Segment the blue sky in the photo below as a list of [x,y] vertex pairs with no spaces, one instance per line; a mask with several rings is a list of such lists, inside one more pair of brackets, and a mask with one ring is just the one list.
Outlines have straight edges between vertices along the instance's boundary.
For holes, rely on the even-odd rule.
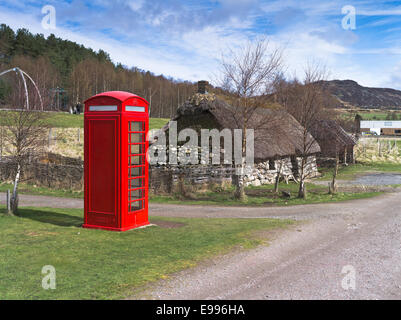
[[[34,33],[53,34],[74,41],[97,50],[101,48],[108,52],[114,61],[180,79],[195,81],[201,79],[213,80],[221,55],[229,46],[236,47],[258,36],[267,35],[273,47],[283,47],[287,75],[301,76],[307,61],[315,61],[325,65],[329,71],[331,79],[352,79],[366,86],[389,87],[401,89],[401,1],[344,1],[246,0],[127,0],[106,1],[102,0],[32,1],[0,0],[0,23],[5,23],[16,29],[23,27]],[[43,29],[41,22],[44,15],[41,11],[44,5],[53,5],[56,10],[56,30]],[[342,7],[352,5],[356,11],[356,30],[345,30],[342,26]]]

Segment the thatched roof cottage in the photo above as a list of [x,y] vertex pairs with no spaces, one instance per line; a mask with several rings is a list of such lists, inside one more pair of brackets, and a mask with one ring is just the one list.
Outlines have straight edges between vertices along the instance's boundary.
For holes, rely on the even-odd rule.
[[[304,128],[290,115],[282,109],[271,109],[259,107],[254,110],[247,123],[247,128],[254,129],[254,152],[255,166],[251,173],[246,176],[246,185],[272,184],[277,174],[278,168],[282,168],[281,174],[284,179],[297,179],[300,160],[300,156],[305,153],[304,138],[303,134]],[[186,128],[190,128],[200,133],[200,129],[216,129],[220,131],[226,128],[231,130],[242,129],[242,119],[235,115],[236,108],[213,94],[200,91],[178,108],[177,113],[171,120],[177,122],[178,132]],[[320,147],[312,135],[307,134],[308,169],[311,177],[317,175],[317,169],[315,155],[321,151]],[[167,133],[171,122],[161,129]]]

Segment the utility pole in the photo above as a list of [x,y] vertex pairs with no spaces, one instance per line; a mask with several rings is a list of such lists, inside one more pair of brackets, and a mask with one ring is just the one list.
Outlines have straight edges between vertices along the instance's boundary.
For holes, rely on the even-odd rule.
[[159,103],[159,118],[161,118],[162,110],[162,86],[160,83],[160,88]]
[[178,86],[178,92],[177,97],[178,101],[177,99],[178,103],[178,107],[180,104],[180,95],[179,84]]
[[3,126],[1,126],[0,137],[0,161],[2,160],[3,152]]
[[150,90],[150,94],[149,94],[150,96],[150,98],[149,101],[150,99],[149,104],[149,118],[151,117],[151,113],[152,99],[152,88],[148,89]]
[[149,93],[150,91],[149,96],[149,117],[151,117],[151,112],[152,100],[152,96],[158,91],[152,93],[152,88],[149,88]]
[[173,96],[171,96],[171,117],[170,118],[174,117],[173,116]]

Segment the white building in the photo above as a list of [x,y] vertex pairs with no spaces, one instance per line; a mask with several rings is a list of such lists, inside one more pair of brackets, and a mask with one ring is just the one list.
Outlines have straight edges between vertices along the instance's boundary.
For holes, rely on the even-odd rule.
[[361,121],[361,126],[360,124],[361,131],[362,133],[367,132],[374,132],[378,135],[401,135],[401,121],[398,121],[387,120],[383,121]]

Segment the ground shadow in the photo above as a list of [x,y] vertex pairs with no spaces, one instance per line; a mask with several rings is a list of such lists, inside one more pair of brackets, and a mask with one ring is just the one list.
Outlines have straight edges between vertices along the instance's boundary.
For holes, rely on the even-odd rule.
[[71,215],[61,213],[57,212],[45,211],[30,209],[21,208],[19,214],[20,218],[25,218],[37,221],[43,223],[51,224],[59,226],[70,227],[80,227],[83,223],[83,218]]

